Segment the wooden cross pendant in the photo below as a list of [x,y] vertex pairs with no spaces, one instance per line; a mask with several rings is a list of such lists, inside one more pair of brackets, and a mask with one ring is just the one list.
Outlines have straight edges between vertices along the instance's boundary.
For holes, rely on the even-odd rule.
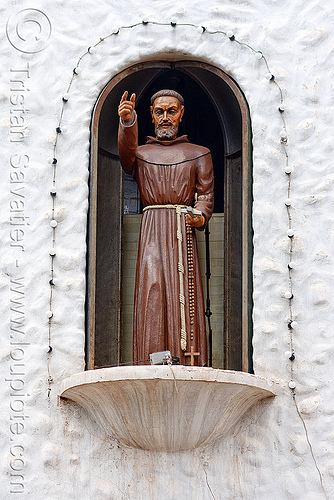
[[194,347],[192,344],[190,351],[190,353],[185,353],[184,356],[190,356],[191,358],[191,366],[194,366],[194,358],[195,356],[199,356],[201,354],[198,352],[194,352]]

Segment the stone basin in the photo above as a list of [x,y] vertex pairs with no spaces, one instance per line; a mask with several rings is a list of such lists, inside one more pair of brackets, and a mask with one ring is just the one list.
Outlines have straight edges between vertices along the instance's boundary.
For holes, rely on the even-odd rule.
[[272,385],[265,379],[248,373],[208,368],[175,365],[171,366],[136,366],[116,367],[85,371],[66,378],[62,383],[60,397],[73,401],[82,406],[104,430],[106,434],[115,437],[124,445],[145,450],[166,451],[182,451],[205,445],[224,435],[228,435],[235,425],[252,406],[259,401],[276,395]]

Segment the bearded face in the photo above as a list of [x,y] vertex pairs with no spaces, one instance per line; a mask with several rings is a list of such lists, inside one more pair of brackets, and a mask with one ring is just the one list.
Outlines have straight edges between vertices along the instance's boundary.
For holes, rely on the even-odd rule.
[[155,99],[153,106],[151,106],[152,121],[155,126],[155,133],[158,140],[172,140],[176,138],[178,132],[179,124],[182,118],[184,110],[184,107],[177,98],[169,96],[163,96]]
[[155,125],[155,130],[156,138],[160,140],[171,140],[176,138],[178,131],[178,125],[173,125],[172,123],[168,122],[163,122],[163,123]]

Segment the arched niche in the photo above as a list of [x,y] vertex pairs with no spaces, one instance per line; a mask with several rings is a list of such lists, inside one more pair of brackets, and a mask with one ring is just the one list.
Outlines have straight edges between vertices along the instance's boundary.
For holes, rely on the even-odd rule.
[[149,111],[149,98],[158,89],[170,87],[181,92],[185,98],[186,110],[180,134],[187,133],[190,141],[211,148],[215,172],[215,212],[222,214],[224,219],[223,278],[221,339],[218,343],[220,368],[247,371],[252,371],[251,352],[251,265],[252,251],[251,228],[251,136],[247,104],[241,91],[232,78],[218,68],[201,62],[187,61],[151,61],[130,67],[115,76],[102,91],[95,105],[92,122],[89,233],[88,241],[87,338],[86,351],[87,367],[91,369],[117,365],[121,363],[121,351],[123,339],[122,324],[122,297],[125,293],[122,272],[122,256],[124,252],[123,229],[123,204],[124,176],[118,159],[117,138],[118,122],[117,107],[124,90],[136,93],[140,132],[139,142],[144,144],[146,135],[152,134],[152,127]]

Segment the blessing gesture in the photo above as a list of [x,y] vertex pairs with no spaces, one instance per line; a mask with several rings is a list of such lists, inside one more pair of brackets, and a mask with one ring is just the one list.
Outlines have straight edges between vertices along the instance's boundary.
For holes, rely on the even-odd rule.
[[128,95],[128,91],[125,91],[123,95],[122,96],[118,109],[118,113],[120,117],[124,122],[128,122],[132,120],[134,108],[135,108],[135,103],[136,95],[133,93],[130,98],[130,100],[127,100]]

